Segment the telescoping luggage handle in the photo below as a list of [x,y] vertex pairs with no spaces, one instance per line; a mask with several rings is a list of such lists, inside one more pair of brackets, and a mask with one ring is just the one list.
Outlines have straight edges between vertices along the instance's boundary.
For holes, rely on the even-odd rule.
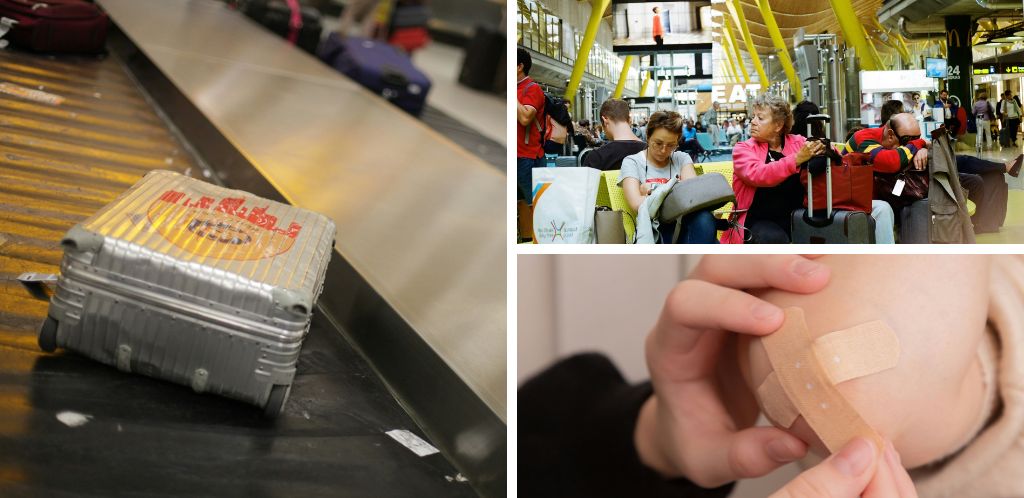
[[[826,217],[824,221],[830,220],[832,216],[832,192],[831,161],[826,159],[826,166],[824,174],[826,175]],[[813,181],[811,172],[809,166],[807,169],[807,184],[808,208],[806,212],[808,219],[813,219],[814,215],[813,188],[812,190]],[[825,114],[815,114],[807,116],[807,136],[810,137],[813,123],[819,121],[826,123],[830,123],[830,116]],[[826,125],[825,130],[829,129]]]

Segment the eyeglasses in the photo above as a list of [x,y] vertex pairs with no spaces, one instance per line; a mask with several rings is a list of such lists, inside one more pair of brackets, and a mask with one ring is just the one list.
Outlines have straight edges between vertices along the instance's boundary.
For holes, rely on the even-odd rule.
[[674,150],[678,148],[678,144],[674,142],[665,143],[660,141],[653,141],[649,143],[651,148],[656,148],[660,150]]
[[921,138],[921,134],[915,135],[898,135],[895,130],[891,119],[887,125],[889,129],[896,137],[898,142],[900,146],[905,146],[911,141],[916,140]]

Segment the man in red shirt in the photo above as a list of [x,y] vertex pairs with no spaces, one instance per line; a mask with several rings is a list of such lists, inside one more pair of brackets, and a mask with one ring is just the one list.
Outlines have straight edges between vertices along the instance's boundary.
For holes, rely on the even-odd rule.
[[[881,128],[867,128],[857,131],[850,139],[846,146],[847,151],[867,153],[875,171],[886,173],[895,173],[912,163],[915,170],[923,170],[927,168],[927,142],[921,137],[920,127],[911,113],[894,114]],[[893,128],[894,123],[899,130]]]
[[528,51],[520,46],[517,52],[517,179],[520,191],[520,195],[532,202],[532,168],[544,166],[543,142],[540,131],[544,113],[545,97],[542,88],[531,79],[528,75],[532,65],[532,59]]

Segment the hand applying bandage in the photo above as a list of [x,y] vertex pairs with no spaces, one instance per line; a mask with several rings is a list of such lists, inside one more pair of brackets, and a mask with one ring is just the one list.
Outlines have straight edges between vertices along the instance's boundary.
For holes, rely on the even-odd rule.
[[758,415],[756,402],[750,395],[739,403],[746,406],[745,416],[726,408],[734,403],[723,395],[716,368],[728,333],[762,336],[779,329],[785,317],[781,309],[738,289],[757,288],[776,288],[797,293],[812,293],[821,290],[829,280],[829,268],[799,256],[774,256],[729,258],[706,255],[688,280],[678,285],[668,296],[657,323],[647,338],[645,348],[654,394],[641,409],[635,433],[636,448],[643,462],[666,476],[683,476],[703,487],[715,487],[740,478],[762,476],[786,463],[803,457],[807,450],[806,444],[786,431],[773,427],[750,427]]
[[[772,427],[751,427],[757,414],[757,404],[750,395],[728,387],[736,381],[722,378],[722,371],[716,368],[730,332],[752,336],[765,336],[783,325],[783,310],[738,289],[776,289],[798,294],[812,294],[824,288],[829,279],[830,269],[813,261],[793,256],[733,257],[706,256],[690,278],[670,294],[657,324],[646,340],[646,354],[655,394],[642,408],[635,432],[635,442],[640,459],[666,476],[683,476],[702,486],[711,488],[742,477],[758,477],[805,455],[807,444],[785,431]],[[857,488],[852,497],[872,489],[881,490],[864,496],[915,496],[912,492],[891,491],[905,488],[909,481],[902,466],[880,465],[880,453],[868,451],[867,466],[846,473],[848,479],[828,479],[836,469],[851,469],[840,455],[809,471],[781,491],[779,496],[800,497],[803,490],[835,491],[834,496],[847,496],[844,490]]]

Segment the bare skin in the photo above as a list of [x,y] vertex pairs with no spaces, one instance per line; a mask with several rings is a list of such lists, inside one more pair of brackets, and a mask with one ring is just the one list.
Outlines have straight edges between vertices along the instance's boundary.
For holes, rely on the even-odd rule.
[[[980,412],[983,394],[981,368],[976,353],[987,319],[988,260],[980,256],[823,256],[819,261],[831,267],[833,277],[830,285],[817,294],[805,295],[773,290],[757,293],[762,299],[780,306],[800,306],[804,310],[813,337],[881,318],[896,332],[901,344],[901,357],[896,368],[839,384],[839,389],[866,421],[885,437],[892,440],[908,468],[924,465],[954,451],[963,443]],[[754,391],[771,370],[761,340],[742,338],[738,348],[739,365],[748,388]],[[801,416],[788,431],[810,445],[812,451],[825,455],[824,447]]]

